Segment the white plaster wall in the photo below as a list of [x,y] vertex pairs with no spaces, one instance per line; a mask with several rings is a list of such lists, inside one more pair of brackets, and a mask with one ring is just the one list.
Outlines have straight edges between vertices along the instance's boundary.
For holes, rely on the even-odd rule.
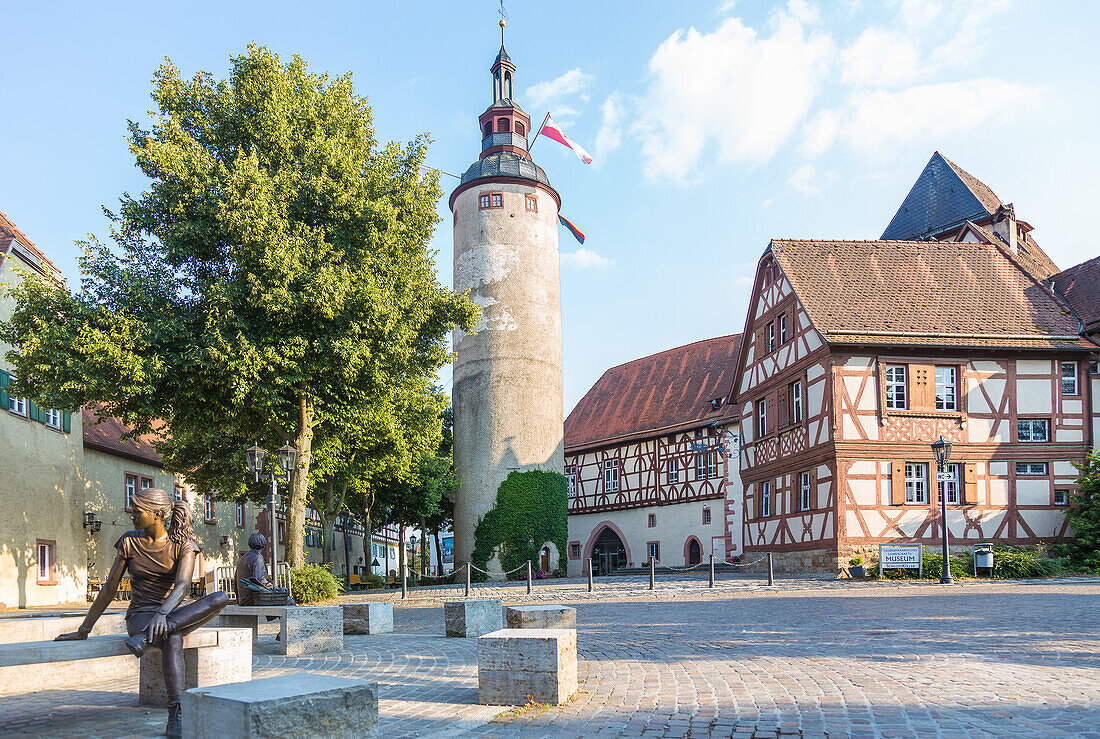
[[1052,501],[1050,482],[1045,479],[1031,480],[1017,477],[1016,484],[1016,505],[1050,505]]
[[1016,405],[1018,414],[1050,414],[1052,410],[1051,380],[1017,380],[1017,386]]

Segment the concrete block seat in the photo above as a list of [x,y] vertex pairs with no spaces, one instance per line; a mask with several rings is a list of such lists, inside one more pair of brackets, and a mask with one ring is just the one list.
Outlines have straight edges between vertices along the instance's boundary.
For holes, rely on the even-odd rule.
[[506,609],[506,616],[507,628],[512,629],[576,629],[576,608],[559,605],[523,605],[521,606],[511,606]]
[[[150,648],[141,659],[136,659],[125,646],[126,634],[91,636],[87,640],[66,642],[42,641],[0,645],[0,693],[13,694],[52,689],[87,686],[101,682],[139,676],[139,701],[145,705],[166,705],[160,650]],[[199,628],[184,637],[184,687],[205,686],[250,679],[252,672],[252,645],[249,631],[242,629]]]
[[[76,631],[83,622],[86,614],[50,613],[29,614],[7,617],[0,617],[0,644],[51,640],[60,634]],[[126,633],[125,611],[110,611],[101,615],[91,631],[91,636]]]
[[182,697],[183,737],[191,739],[214,737],[221,739],[272,739],[286,737],[321,737],[329,739],[378,736],[378,719],[377,684],[339,677],[302,672],[212,687],[187,690]]
[[483,705],[523,705],[532,701],[551,704],[565,703],[577,693],[577,668],[576,631],[571,629],[503,629],[479,637],[477,646],[479,703]]
[[364,634],[372,635],[393,632],[393,604],[388,602],[368,602],[343,604],[343,629],[345,635]]
[[444,602],[445,634],[449,637],[478,637],[503,628],[502,603],[501,599],[479,599],[459,601]]
[[300,656],[306,654],[343,650],[344,612],[342,606],[247,606],[231,605],[224,608],[216,618],[214,624],[224,627],[252,628],[254,644],[257,639],[260,618],[276,618],[280,620],[279,652],[288,656]]

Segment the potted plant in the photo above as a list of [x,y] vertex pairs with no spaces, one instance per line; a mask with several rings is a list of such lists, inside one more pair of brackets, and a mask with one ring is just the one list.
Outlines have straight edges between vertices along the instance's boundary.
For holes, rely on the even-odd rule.
[[858,556],[850,558],[849,562],[849,566],[848,570],[850,575],[853,579],[862,579],[865,574],[862,558]]

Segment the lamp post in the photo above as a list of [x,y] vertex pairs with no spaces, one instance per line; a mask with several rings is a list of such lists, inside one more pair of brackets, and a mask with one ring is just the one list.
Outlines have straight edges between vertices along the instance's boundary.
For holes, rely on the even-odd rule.
[[417,538],[415,534],[409,536],[410,547],[412,552],[411,559],[412,557],[411,567],[409,567],[407,562],[407,568],[415,572],[417,571]]
[[[948,524],[946,516],[946,496],[945,491],[940,491],[941,515],[942,551],[943,561],[941,579],[941,584],[953,584],[950,568],[949,555],[949,539]],[[945,441],[941,435],[938,441],[931,445],[937,465],[937,473],[943,472],[949,459],[952,448],[951,442]],[[939,490],[939,475],[937,474],[937,490]]]
[[277,466],[265,473],[265,462],[269,454],[255,443],[245,451],[245,460],[248,471],[254,474],[256,482],[263,480],[269,480],[271,484],[269,502],[271,532],[271,559],[270,566],[272,583],[278,587],[276,576],[277,552],[277,533],[276,510],[277,480],[281,478],[290,482],[297,465],[298,450],[288,443],[276,451]]

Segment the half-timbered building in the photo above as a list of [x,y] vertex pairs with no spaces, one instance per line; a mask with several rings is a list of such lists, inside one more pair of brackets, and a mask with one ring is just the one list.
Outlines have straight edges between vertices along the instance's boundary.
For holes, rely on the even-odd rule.
[[[1098,346],[1084,338],[1082,324],[1049,280],[1058,270],[1007,205],[1003,205],[990,189],[936,153],[886,231],[907,240],[852,241],[773,240],[759,262],[735,376],[734,402],[740,406],[741,475],[744,486],[744,554],[772,552],[780,570],[834,570],[855,552],[872,554],[881,542],[941,542],[940,495],[946,496],[951,543],[966,546],[985,540],[1033,544],[1067,535],[1064,513],[1076,473],[1072,463],[1082,459],[1095,437],[1095,384],[1085,380]],[[954,444],[949,468],[953,482],[938,482],[930,444],[942,437]]]
[[705,562],[712,553],[718,561],[740,553],[741,489],[737,467],[737,405],[729,403],[734,362],[740,343],[740,335],[705,340],[638,359],[607,370],[578,403],[565,421],[565,469],[569,487],[569,576],[587,573],[586,562],[591,559],[594,573],[603,574],[620,568],[642,566],[651,559],[665,565],[680,567]]

